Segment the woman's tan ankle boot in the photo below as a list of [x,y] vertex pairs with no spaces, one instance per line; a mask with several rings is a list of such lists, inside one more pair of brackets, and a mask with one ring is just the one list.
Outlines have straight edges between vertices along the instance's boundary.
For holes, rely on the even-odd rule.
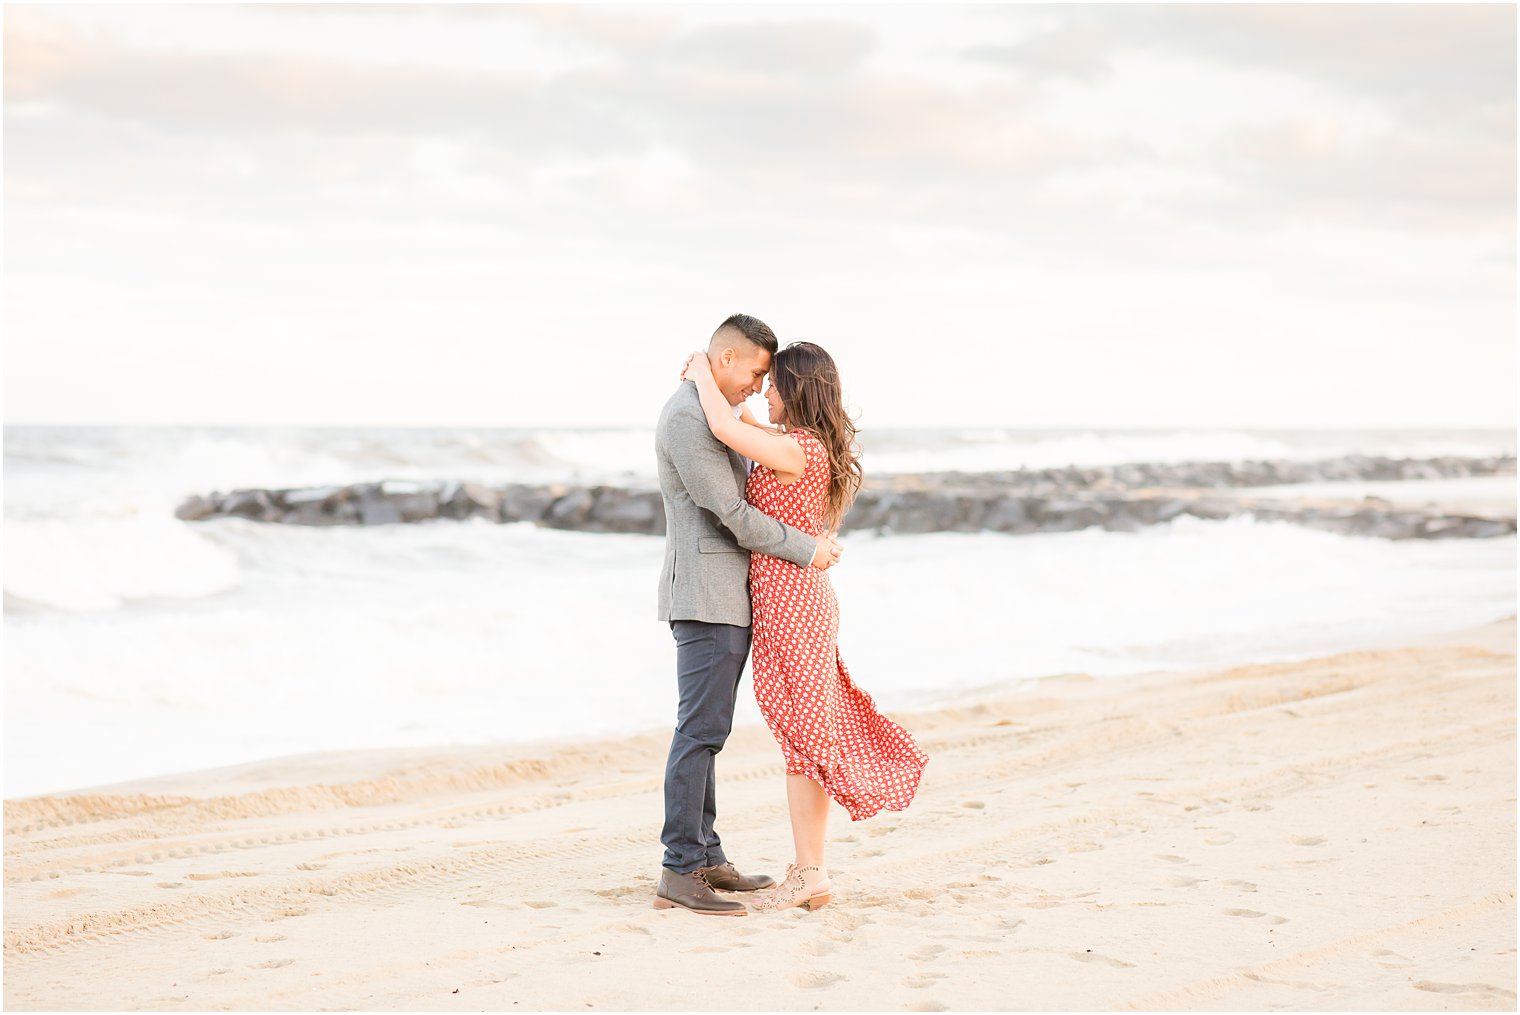
[[831,901],[832,890],[824,868],[816,865],[799,866],[789,863],[784,881],[770,890],[758,894],[751,904],[756,911],[773,911],[801,906],[814,911]]

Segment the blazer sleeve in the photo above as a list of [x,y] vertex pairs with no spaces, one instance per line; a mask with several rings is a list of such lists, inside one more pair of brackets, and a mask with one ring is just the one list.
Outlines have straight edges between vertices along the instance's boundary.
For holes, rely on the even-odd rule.
[[750,505],[739,492],[733,480],[732,466],[726,448],[712,435],[705,418],[690,410],[681,410],[672,414],[668,421],[670,458],[693,502],[714,514],[745,549],[786,560],[800,567],[809,567],[816,551],[817,538],[788,525]]

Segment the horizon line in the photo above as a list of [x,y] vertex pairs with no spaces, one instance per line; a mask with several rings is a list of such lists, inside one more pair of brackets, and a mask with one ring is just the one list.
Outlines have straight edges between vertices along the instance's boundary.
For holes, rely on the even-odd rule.
[[[0,421],[0,428],[98,428],[153,429],[191,428],[204,429],[361,429],[434,430],[438,429],[594,431],[652,429],[653,423],[617,423],[582,425],[502,423],[435,423],[367,422],[341,423],[246,421],[226,422],[12,421]],[[1506,425],[1486,424],[1309,424],[1285,425],[1210,423],[1130,425],[1098,424],[1068,425],[1035,425],[968,423],[936,423],[932,425],[907,423],[875,426],[861,430],[974,430],[1048,432],[1093,431],[1233,430],[1250,431],[1395,431],[1399,430],[1466,431],[1474,430],[1516,432],[1520,429],[1514,422]]]

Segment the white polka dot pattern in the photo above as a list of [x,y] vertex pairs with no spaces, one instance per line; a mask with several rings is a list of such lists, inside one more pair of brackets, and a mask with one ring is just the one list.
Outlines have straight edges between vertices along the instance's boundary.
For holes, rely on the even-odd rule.
[[[854,684],[838,651],[839,608],[827,572],[797,566],[780,559],[753,552],[750,567],[750,589],[753,603],[752,658],[754,688],[759,708],[782,749],[788,774],[803,774],[815,780],[858,821],[884,810],[903,810],[912,800],[928,758],[908,732],[879,713],[870,695]],[[807,463],[803,476],[793,484],[781,485],[771,469],[757,465],[749,476],[746,497],[758,509],[814,536],[822,533],[829,479],[828,453],[817,437],[802,429],[789,433],[803,447]]]

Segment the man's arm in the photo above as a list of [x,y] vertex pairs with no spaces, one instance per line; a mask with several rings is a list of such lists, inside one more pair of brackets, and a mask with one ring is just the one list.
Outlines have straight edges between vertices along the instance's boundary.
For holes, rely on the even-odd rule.
[[726,450],[711,434],[704,416],[694,407],[675,412],[668,420],[670,457],[688,493],[697,505],[713,513],[744,548],[789,561],[800,567],[809,567],[818,551],[820,540],[761,512],[745,501],[733,482],[732,466]]

